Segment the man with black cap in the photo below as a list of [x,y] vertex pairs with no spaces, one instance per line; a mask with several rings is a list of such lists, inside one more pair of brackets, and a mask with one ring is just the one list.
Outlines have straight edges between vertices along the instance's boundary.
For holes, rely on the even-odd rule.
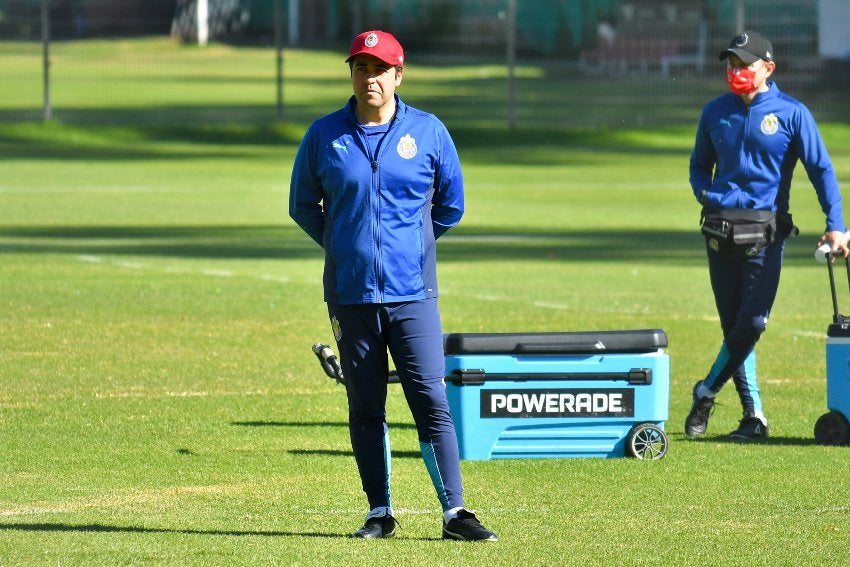
[[798,233],[789,213],[790,188],[793,171],[799,159],[816,192],[827,222],[817,245],[828,244],[835,253],[848,254],[840,190],[831,162],[812,115],[804,105],[779,90],[776,83],[768,80],[776,68],[772,43],[754,30],[737,35],[718,58],[726,61],[726,82],[731,92],[712,100],[703,108],[690,161],[690,182],[694,195],[702,207],[702,232],[705,237],[710,279],[724,340],[706,377],[694,384],[692,406],[685,422],[685,433],[691,437],[705,434],[716,394],[731,377],[743,407],[743,418],[731,437],[743,440],[768,437],[768,426],[756,377],[755,345],[766,327],[779,283],[785,239]]
[[290,217],[325,250],[324,296],[340,357],[348,400],[351,444],[370,508],[364,525],[351,536],[368,539],[393,537],[397,527],[390,496],[390,446],[386,415],[388,351],[393,360],[418,432],[421,453],[443,510],[442,538],[469,541],[496,541],[496,535],[482,526],[475,514],[464,507],[458,444],[445,393],[443,339],[437,302],[436,239],[459,222],[464,210],[463,180],[457,151],[447,129],[435,116],[406,105],[395,92],[402,80],[405,59],[402,47],[392,34],[372,29],[354,38],[347,58],[354,94],[343,108],[315,121],[304,135],[292,171],[289,205]]

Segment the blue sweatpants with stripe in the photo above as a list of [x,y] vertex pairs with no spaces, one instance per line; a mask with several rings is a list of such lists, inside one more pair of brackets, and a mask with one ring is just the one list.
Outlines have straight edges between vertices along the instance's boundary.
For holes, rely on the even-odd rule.
[[352,448],[370,508],[391,507],[390,482],[391,462],[386,410],[388,367],[388,353],[392,358],[417,429],[421,453],[443,510],[463,507],[462,482],[460,469],[458,443],[445,392],[445,366],[442,331],[437,298],[390,304],[327,305],[340,356],[340,362],[345,378],[349,411],[349,425]]
[[784,251],[785,239],[778,239],[751,258],[738,258],[722,255],[707,246],[708,263],[711,284],[724,338],[719,352],[704,382],[705,386],[716,394],[731,377],[735,385],[745,416],[763,415],[762,401],[757,380],[754,348],[761,335],[765,330],[778,288]]

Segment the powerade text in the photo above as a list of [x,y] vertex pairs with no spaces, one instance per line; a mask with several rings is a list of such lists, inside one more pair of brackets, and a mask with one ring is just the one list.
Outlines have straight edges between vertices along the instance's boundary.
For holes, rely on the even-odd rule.
[[481,418],[530,417],[634,417],[634,389],[538,389],[536,390],[481,390]]

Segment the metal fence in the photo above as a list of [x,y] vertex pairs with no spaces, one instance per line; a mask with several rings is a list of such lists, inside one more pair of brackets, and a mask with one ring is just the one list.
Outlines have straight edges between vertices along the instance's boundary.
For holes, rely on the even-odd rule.
[[[720,80],[721,65],[716,55],[740,28],[758,29],[772,39],[781,65],[775,77],[785,91],[803,99],[819,119],[847,120],[844,92],[850,82],[847,61],[825,60],[819,53],[821,0],[251,0],[0,0],[0,66],[7,81],[24,81],[39,86],[24,94],[10,95],[10,89],[0,89],[0,121],[24,121],[44,119],[53,92],[56,96],[78,86],[50,78],[50,70],[67,62],[50,60],[46,38],[65,45],[118,37],[152,36],[171,37],[174,51],[200,40],[267,49],[272,60],[278,40],[285,47],[329,47],[344,49],[353,33],[370,27],[394,30],[417,61],[456,65],[536,66],[542,70],[539,80],[551,83],[552,99],[540,102],[538,94],[526,96],[535,79],[526,77],[515,83],[509,71],[504,104],[482,109],[496,114],[489,119],[522,124],[532,121],[559,127],[638,126],[693,120],[693,109]],[[167,56],[142,66],[122,68],[118,75],[131,81],[135,68],[150,77],[150,65],[168,65]],[[220,82],[240,73],[238,67],[224,65],[204,73],[218,73]],[[107,107],[133,105],[132,101],[111,100],[108,87],[96,97]],[[75,76],[82,82],[92,66],[77,74],[64,67],[63,77]],[[203,91],[192,91],[193,105],[204,107]],[[589,97],[602,95],[601,105],[578,104]],[[250,114],[233,113],[229,121],[254,120]],[[581,112],[558,112],[548,106],[583,108]],[[198,2],[205,4],[203,26],[199,28]],[[219,108],[223,101],[210,97],[209,106]],[[612,93],[621,93],[620,104],[613,102]],[[104,56],[103,65],[113,64]],[[84,113],[73,119],[85,120]]]

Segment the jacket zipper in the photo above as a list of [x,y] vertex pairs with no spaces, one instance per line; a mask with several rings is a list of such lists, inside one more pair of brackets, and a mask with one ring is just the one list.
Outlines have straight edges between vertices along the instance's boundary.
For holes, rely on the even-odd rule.
[[[382,264],[381,227],[381,205],[380,192],[379,165],[377,160],[370,155],[372,174],[372,184],[374,188],[373,197],[375,199],[374,206],[375,216],[374,223],[376,252],[375,250],[375,269],[376,283],[377,303],[383,303],[383,273],[381,268]],[[380,145],[380,140],[376,148],[376,153],[379,153]]]
[[370,161],[372,173],[372,180],[374,204],[373,210],[375,215],[374,219],[375,243],[376,248],[375,253],[375,270],[377,303],[383,303],[384,297],[384,286],[382,265],[381,224],[380,220],[381,212],[379,158],[381,154],[384,141],[390,133],[395,121],[394,116],[387,129],[387,130],[375,146],[375,156],[372,155],[371,148],[368,142],[368,136],[363,133],[360,134],[364,139],[364,144],[367,151],[367,156]]
[[[748,156],[745,150],[746,150],[750,136],[751,105],[747,105],[745,114],[744,133],[741,150],[742,158],[742,168],[745,180],[750,177],[750,165]],[[739,193],[739,200],[737,204],[737,208],[743,208],[742,197],[740,190]]]

